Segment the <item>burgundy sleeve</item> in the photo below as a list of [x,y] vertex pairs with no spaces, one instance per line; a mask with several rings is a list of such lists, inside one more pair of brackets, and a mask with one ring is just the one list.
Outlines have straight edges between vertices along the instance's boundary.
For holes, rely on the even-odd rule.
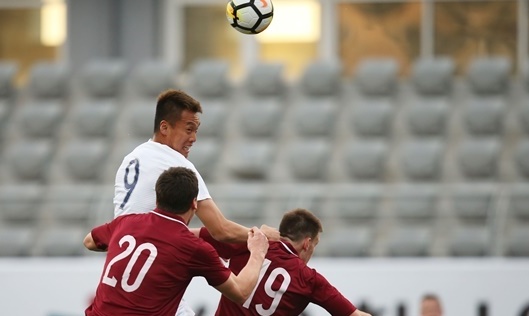
[[211,245],[216,250],[220,257],[225,259],[229,259],[234,256],[241,253],[248,251],[246,243],[227,243],[218,241],[212,237],[206,227],[202,227],[200,230],[199,237]]
[[314,270],[307,267],[307,273],[313,274],[313,281],[314,279],[312,298],[312,302],[322,307],[333,316],[349,316],[358,309],[347,299],[319,273]]
[[94,241],[98,249],[107,250],[112,234],[112,233],[119,222],[122,220],[123,216],[121,216],[108,223],[99,226],[92,229],[91,234]]
[[195,276],[203,276],[211,286],[218,286],[225,282],[231,276],[231,271],[220,261],[219,255],[211,245],[202,240],[197,239],[196,250],[192,258],[189,268]]

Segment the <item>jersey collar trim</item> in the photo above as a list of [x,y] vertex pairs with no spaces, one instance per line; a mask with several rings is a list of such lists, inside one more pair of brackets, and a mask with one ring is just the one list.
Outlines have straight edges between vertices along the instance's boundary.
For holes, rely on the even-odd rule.
[[297,253],[298,252],[294,249],[293,248],[290,244],[286,244],[285,242],[281,241],[280,242],[285,249],[292,254],[296,256],[298,256]]
[[[168,215],[167,215],[161,213],[167,213],[163,211],[158,209],[156,209],[152,211],[149,212],[156,215],[169,220],[177,222],[187,227],[187,223],[186,225],[181,218],[182,217],[180,217],[176,215],[176,218]],[[174,214],[173,216],[175,216]]]

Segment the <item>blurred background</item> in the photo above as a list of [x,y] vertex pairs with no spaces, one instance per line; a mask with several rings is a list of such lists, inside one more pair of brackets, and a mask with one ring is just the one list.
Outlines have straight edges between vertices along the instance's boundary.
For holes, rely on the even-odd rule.
[[[330,273],[329,279],[351,284],[344,275],[372,282],[381,271],[417,271],[407,292],[393,287],[383,295],[378,287],[360,293],[351,288],[351,299],[383,302],[377,315],[405,315],[416,310],[423,292],[439,293],[451,315],[477,315],[480,302],[505,314],[528,313],[529,295],[521,293],[492,293],[493,281],[511,279],[518,285],[527,284],[529,248],[529,6],[528,0],[469,1],[436,1],[274,0],[275,14],[271,26],[262,34],[250,36],[238,33],[226,22],[224,0],[0,0],[0,258],[0,273],[13,276],[5,289],[16,287],[22,275],[42,272],[42,266],[83,266],[70,277],[71,281],[90,269],[93,277],[78,287],[85,291],[96,286],[103,258],[83,250],[81,240],[93,226],[112,219],[114,174],[125,154],[152,135],[155,99],[163,89],[179,87],[201,101],[204,111],[198,140],[189,157],[203,176],[213,197],[228,218],[246,225],[278,225],[284,211],[297,207],[309,208],[323,220],[324,230],[313,264]],[[488,272],[475,277],[470,289],[452,288],[478,265]],[[65,311],[84,308],[85,298],[74,297]],[[436,275],[441,283],[427,287],[430,275]],[[330,268],[338,260],[346,265],[343,271]],[[56,293],[76,293],[69,284]],[[40,310],[31,310],[19,315],[44,315]],[[504,302],[513,312],[506,312],[498,301]],[[472,299],[464,300],[464,293],[473,293]],[[41,307],[54,301],[42,299]],[[66,303],[54,303],[57,311]],[[16,299],[1,303],[15,305]]]

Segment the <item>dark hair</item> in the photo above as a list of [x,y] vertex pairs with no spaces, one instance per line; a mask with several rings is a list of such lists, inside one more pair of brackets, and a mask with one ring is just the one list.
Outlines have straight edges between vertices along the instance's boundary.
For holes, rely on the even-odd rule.
[[177,214],[183,214],[189,210],[193,201],[198,196],[198,181],[195,173],[193,170],[183,167],[171,167],[163,172],[159,177],[156,183],[155,187],[157,203],[157,207],[163,210]]
[[159,131],[161,121],[164,120],[168,122],[172,127],[181,117],[182,110],[188,110],[194,113],[202,113],[202,109],[200,103],[183,91],[170,89],[163,92],[158,96],[154,124],[154,134]]
[[319,233],[323,231],[322,225],[319,219],[313,214],[309,210],[298,208],[285,213],[279,226],[280,236],[289,238],[291,240],[296,242],[301,240],[307,237],[315,238]]
[[437,295],[430,293],[428,293],[424,295],[423,294],[422,301],[427,300],[434,300],[439,302],[440,301]]

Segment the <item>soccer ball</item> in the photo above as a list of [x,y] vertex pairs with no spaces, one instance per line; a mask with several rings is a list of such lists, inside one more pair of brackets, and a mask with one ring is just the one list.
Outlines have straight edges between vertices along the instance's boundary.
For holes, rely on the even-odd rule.
[[273,18],[273,5],[271,0],[232,0],[227,3],[226,14],[227,18],[231,26],[240,32],[247,34],[256,34],[265,30],[270,24]]

